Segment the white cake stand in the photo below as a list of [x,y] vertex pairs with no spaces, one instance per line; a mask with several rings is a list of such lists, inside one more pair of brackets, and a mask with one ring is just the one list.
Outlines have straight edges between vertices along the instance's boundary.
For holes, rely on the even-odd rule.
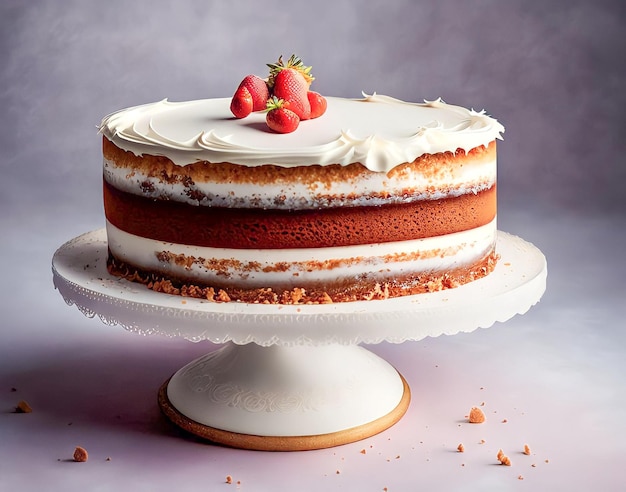
[[499,232],[497,250],[501,257],[493,273],[482,279],[455,289],[394,299],[320,305],[269,305],[238,303],[219,303],[152,292],[143,286],[109,275],[106,268],[107,248],[105,229],[80,235],[55,251],[52,264],[54,284],[69,305],[76,305],[85,316],[98,316],[106,324],[123,326],[127,330],[143,334],[158,334],[195,341],[207,340],[224,346],[182,367],[161,388],[158,399],[162,410],[175,424],[194,434],[222,444],[249,449],[268,450],[295,450],[316,449],[348,443],[376,434],[396,423],[408,409],[411,394],[405,380],[390,364],[358,345],[387,341],[396,343],[441,335],[472,331],[524,313],[540,299],[546,288],[547,269],[545,257],[536,247],[518,237]]

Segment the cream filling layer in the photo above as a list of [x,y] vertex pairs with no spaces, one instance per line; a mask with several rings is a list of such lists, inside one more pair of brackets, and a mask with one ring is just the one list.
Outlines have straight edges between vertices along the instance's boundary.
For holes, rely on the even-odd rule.
[[333,183],[331,188],[321,182],[308,184],[297,182],[271,184],[247,183],[194,182],[190,184],[162,182],[159,178],[150,177],[138,171],[118,166],[115,162],[105,158],[103,163],[104,179],[117,189],[140,196],[170,200],[195,205],[208,205],[218,207],[248,207],[282,209],[295,209],[334,206],[359,206],[423,200],[433,200],[481,192],[495,185],[497,168],[496,159],[466,163],[461,166],[441,167],[437,173],[422,174],[418,172],[398,173],[390,177],[382,173],[369,173],[355,180]]
[[108,248],[116,258],[143,270],[158,272],[163,275],[210,285],[214,283],[247,288],[261,288],[279,285],[284,288],[304,287],[308,284],[329,282],[334,283],[362,277],[386,279],[419,273],[444,271],[470,265],[484,257],[495,244],[497,233],[496,218],[488,224],[471,230],[436,237],[405,241],[342,247],[264,250],[199,247],[165,242],[140,237],[123,231],[107,221]]

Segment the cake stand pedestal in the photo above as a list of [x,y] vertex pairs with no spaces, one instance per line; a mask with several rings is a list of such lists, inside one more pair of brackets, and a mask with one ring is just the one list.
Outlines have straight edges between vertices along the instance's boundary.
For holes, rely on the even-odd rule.
[[396,423],[406,412],[410,399],[410,390],[404,378],[387,362],[359,345],[386,341],[397,343],[445,334],[473,331],[524,313],[541,298],[546,286],[547,270],[545,257],[535,246],[517,237],[499,231],[497,249],[501,257],[493,273],[482,279],[455,289],[385,300],[317,305],[270,305],[235,303],[219,303],[152,292],[144,287],[110,275],[106,270],[107,247],[105,230],[101,229],[80,236],[64,244],[54,255],[52,264],[54,284],[69,305],[76,305],[85,316],[97,316],[106,324],[123,326],[127,330],[143,334],[158,334],[195,341],[208,340],[223,346],[181,368],[163,384],[157,397],[163,413],[178,426],[198,436],[229,446],[259,450],[304,450],[325,448],[352,442],[377,434]]

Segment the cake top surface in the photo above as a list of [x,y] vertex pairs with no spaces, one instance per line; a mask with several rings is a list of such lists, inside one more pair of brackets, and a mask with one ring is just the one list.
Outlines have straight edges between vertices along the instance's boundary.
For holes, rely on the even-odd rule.
[[421,155],[462,149],[467,151],[501,138],[504,128],[499,122],[484,113],[445,103],[441,99],[419,103],[410,103],[386,96],[373,94],[360,99],[348,99],[328,97],[328,108],[322,117],[302,122],[297,132],[277,135],[267,128],[264,112],[257,112],[244,119],[235,119],[229,108],[231,99],[210,99],[182,102],[162,101],[124,109],[105,116],[100,125],[100,132],[120,148],[137,154],[163,155],[180,166],[200,161],[227,162],[248,166],[271,164],[282,166],[323,165],[360,163],[373,172],[387,172],[396,166],[414,160]]

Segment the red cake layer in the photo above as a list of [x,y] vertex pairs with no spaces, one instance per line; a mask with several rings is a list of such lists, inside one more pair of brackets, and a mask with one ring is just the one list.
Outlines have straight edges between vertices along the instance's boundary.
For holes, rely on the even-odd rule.
[[496,216],[496,186],[479,193],[436,200],[428,200],[380,206],[334,208],[310,210],[275,210],[205,207],[166,200],[157,200],[123,192],[104,182],[104,206],[107,219],[118,228],[134,235],[168,242],[199,246],[247,249],[314,248],[390,242],[432,237],[471,229],[490,223]]

